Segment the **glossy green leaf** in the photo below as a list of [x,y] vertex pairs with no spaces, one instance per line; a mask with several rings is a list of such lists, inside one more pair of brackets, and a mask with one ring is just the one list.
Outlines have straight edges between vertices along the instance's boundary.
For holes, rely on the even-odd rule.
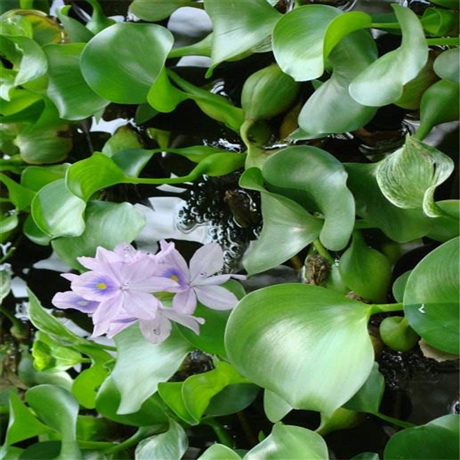
[[197,420],[191,415],[186,406],[182,394],[183,382],[160,382],[158,385],[158,393],[161,397],[161,398],[168,407],[177,416],[189,425],[197,425]]
[[148,92],[147,99],[150,106],[162,113],[169,113],[175,110],[178,105],[189,98],[189,95],[171,83],[165,68],[160,73]]
[[82,200],[88,201],[96,191],[109,187],[116,184],[123,183],[126,179],[125,173],[115,164],[113,160],[106,155],[95,151],[92,156],[86,159],[73,163],[68,170],[66,176],[66,186],[71,193]]
[[238,371],[258,385],[273,391],[295,408],[315,410],[330,414],[353,396],[363,384],[371,371],[373,360],[373,348],[367,332],[367,322],[370,307],[318,286],[293,284],[281,284],[254,291],[241,300],[230,316],[226,332],[225,341],[229,360]]
[[264,392],[264,411],[268,419],[273,423],[275,423],[279,421],[283,418],[293,409],[292,406],[279,396],[271,391],[266,389]]
[[97,247],[101,246],[111,250],[120,242],[129,242],[133,241],[145,225],[145,218],[142,212],[129,203],[116,203],[97,201],[89,201],[85,215],[85,230],[79,237],[64,237],[58,238],[52,241],[52,246],[56,253],[66,264],[75,269],[82,270],[83,268],[76,259],[81,256],[94,257]]
[[[258,168],[250,168],[240,177],[240,185],[244,188],[261,191],[261,208],[264,225],[258,239],[244,256],[243,263],[249,275],[265,271],[282,263],[295,255],[306,246],[315,240],[321,232],[322,221],[308,213],[304,208],[297,203],[283,196],[268,192],[263,186],[263,180],[261,172]],[[273,250],[273,245],[277,245],[277,251]]]
[[220,63],[242,54],[258,44],[271,35],[275,23],[283,16],[278,12],[265,0],[253,0],[242,5],[240,0],[228,0],[224,2],[217,0],[204,0],[205,9],[211,18],[214,28],[213,33],[212,56],[212,67],[216,66]]
[[453,11],[444,10],[444,9],[428,7],[424,12],[420,20],[424,30],[426,31],[428,35],[435,36],[446,36],[455,35],[455,32],[458,32],[458,15]]
[[354,292],[362,298],[375,302],[384,302],[386,298],[390,283],[391,275],[391,265],[387,257],[380,252],[368,246],[363,237],[359,232],[355,232],[350,247],[343,254],[340,259],[339,268],[341,276],[345,284]]
[[460,84],[460,74],[459,70],[460,52],[460,48],[455,48],[444,51],[435,59],[433,69],[439,77],[443,79],[448,80],[454,83]]
[[30,213],[25,220],[23,226],[23,230],[22,228],[24,234],[28,239],[36,244],[46,246],[50,244],[51,238],[45,233],[38,228],[33,219]]
[[30,166],[25,168],[21,175],[21,185],[33,191],[37,192],[46,185],[57,180],[65,177],[65,173],[68,167],[68,164],[60,164],[62,165],[44,166]]
[[246,379],[237,373],[234,368],[225,362],[219,362],[214,370],[204,373],[191,376],[185,380],[182,389],[182,396],[188,411],[198,422],[205,412],[212,398],[223,390],[226,386],[244,383],[251,383]]
[[372,370],[367,380],[354,396],[344,405],[345,408],[359,412],[364,412],[373,414],[377,414],[382,400],[385,387],[385,381],[383,376],[379,371],[379,367],[377,363],[374,363]]
[[379,163],[376,170],[376,179],[382,192],[388,200],[398,207],[411,209],[423,207],[424,213],[431,217],[442,215],[442,210],[437,207],[433,197],[436,187],[445,181],[452,173],[454,166],[452,159],[438,150],[407,135],[405,145]]
[[59,458],[60,454],[60,449],[61,445],[59,441],[44,441],[33,444],[29,446],[22,452],[20,456],[20,460],[36,460],[37,458],[41,460],[53,460]]
[[83,345],[89,342],[73,333],[58,320],[44,309],[37,298],[32,291],[28,290],[27,292],[29,300],[28,314],[31,322],[37,329],[47,334],[62,344],[75,345]]
[[137,133],[128,125],[123,125],[115,131],[115,132],[107,141],[102,148],[102,152],[107,156],[112,158],[117,152],[129,150],[142,150],[142,145],[140,139]]
[[257,460],[262,458],[265,460],[290,459],[307,460],[325,460],[329,459],[327,446],[324,440],[319,434],[304,428],[297,426],[285,425],[277,422],[274,426],[271,434],[259,444],[253,448],[244,456],[244,460]]
[[410,350],[416,345],[420,338],[408,324],[407,318],[400,316],[392,316],[390,317],[384,318],[379,327],[379,334],[384,344],[393,350],[403,352]]
[[[327,29],[332,20],[341,14],[341,10],[325,5],[307,5],[295,9],[283,16],[277,23],[273,32],[273,49],[276,61],[282,70],[297,81],[303,81],[312,80],[321,76],[324,71],[324,40]],[[331,49],[332,41],[329,46]]]
[[459,266],[458,262],[460,257],[459,238],[455,238],[443,244],[430,253],[414,268],[407,282],[403,301],[405,314],[412,328],[428,343],[438,349],[451,353],[458,354],[460,345],[459,339],[460,335],[460,325],[459,306],[460,290],[458,281],[459,277]]
[[458,10],[459,9],[459,5],[457,0],[432,0],[431,3],[447,8],[452,8],[450,9]]
[[212,398],[209,405],[206,410],[206,414],[210,416],[223,416],[237,413],[245,409],[253,403],[257,396],[260,390],[258,386],[251,383],[239,383],[237,384],[232,384],[227,386],[219,393]]
[[[192,347],[178,333],[174,333],[165,341],[159,344],[152,344],[145,339],[140,332],[138,326],[134,325],[119,333],[115,338],[118,349],[118,358],[112,374],[113,381],[120,392],[121,399],[117,414],[127,414],[138,411],[144,401],[157,391],[158,383],[166,381],[176,372],[188,352],[192,351]],[[143,382],[141,388],[137,382]]]
[[14,82],[15,86],[19,86],[45,75],[48,69],[47,61],[44,53],[41,47],[33,40],[29,38],[21,36],[11,36],[7,39],[13,42],[17,51],[21,53],[22,57],[16,77]]
[[419,238],[428,234],[432,226],[431,219],[423,213],[423,209],[406,209],[398,208],[385,198],[378,185],[376,179],[376,172],[377,164],[354,164],[350,163],[345,165],[348,175],[347,185],[352,192],[356,203],[356,211],[358,215],[379,228],[391,239],[400,243],[407,242]]
[[357,31],[346,37],[333,49],[329,57],[329,62],[332,68],[332,76],[316,90],[303,106],[298,119],[300,130],[292,135],[293,138],[304,139],[319,137],[332,133],[340,133],[354,130],[363,126],[369,122],[376,112],[375,108],[363,105],[351,97],[349,93],[350,82],[361,72],[374,62],[377,57],[377,51],[372,37],[366,31]]
[[4,184],[8,191],[8,198],[18,211],[24,210],[28,208],[35,194],[27,188],[17,183],[8,176],[4,174],[0,173],[0,182]]
[[182,458],[188,446],[188,438],[183,428],[178,423],[171,419],[170,418],[168,431],[145,439],[140,442],[136,448],[135,455],[136,460],[150,460],[158,458],[164,460],[176,460]]
[[311,212],[320,212],[324,218],[324,223],[319,236],[321,241],[326,248],[333,250],[341,250],[347,245],[354,225],[355,217],[355,209],[353,196],[346,185],[347,174],[341,163],[324,150],[309,146],[293,146],[281,150],[267,159],[263,167],[263,176],[268,185],[269,190],[295,200]]
[[4,450],[6,447],[21,441],[53,431],[37,419],[16,394],[12,392],[9,398],[9,420],[3,448],[0,452],[3,455]]
[[36,335],[32,348],[32,354],[34,358],[34,367],[40,371],[61,371],[66,370],[82,362],[83,358],[80,353],[68,347],[59,346],[59,343],[41,331],[38,331]]
[[10,272],[8,268],[4,266],[0,270],[0,302],[2,302],[5,297],[10,293],[11,287],[11,276]]
[[61,433],[62,438],[60,458],[71,458],[76,460],[83,458],[76,440],[76,424],[79,408],[78,404],[70,392],[53,385],[40,385],[29,389],[26,393],[26,399],[29,404],[43,421],[52,428]]
[[194,2],[189,0],[152,0],[148,1],[142,0],[135,0],[129,5],[130,12],[142,20],[152,22],[160,21],[169,17],[173,12],[182,7],[187,6],[194,6]]
[[314,431],[323,436],[330,433],[330,432],[335,431],[352,428],[358,425],[363,420],[363,416],[359,413],[345,408],[344,407],[340,407],[331,414],[321,414],[321,422],[319,427]]
[[158,25],[152,24],[128,23],[118,23],[107,28],[90,40],[83,51],[81,58],[81,70],[84,78],[92,89],[103,98],[113,102],[124,104],[137,104],[145,102],[150,87],[160,73],[162,69],[173,42],[172,34],[166,29]]
[[401,26],[402,40],[400,47],[382,56],[358,75],[352,82],[349,89],[351,96],[361,104],[376,107],[383,106],[396,101],[401,97],[404,85],[417,76],[427,61],[428,55],[428,47],[421,24],[416,14],[408,8],[395,4],[391,4]]
[[69,13],[72,8],[72,5],[67,5],[57,10],[56,14],[64,28],[66,32],[67,36],[72,43],[86,43],[95,35],[79,21],[69,16]]
[[61,118],[67,120],[80,120],[91,116],[108,105],[109,101],[100,97],[91,89],[83,78],[80,68],[80,57],[85,45],[81,43],[58,45],[47,45],[44,49],[49,65],[47,94],[57,107]]
[[460,454],[459,444],[460,418],[456,415],[446,415],[428,423],[428,424],[406,429],[399,432],[392,436],[385,447],[384,456],[385,460],[399,459],[408,460],[417,460],[458,459]]
[[43,187],[35,196],[31,205],[33,219],[41,231],[51,237],[68,236],[78,236],[82,234],[85,228],[85,223],[83,218],[83,214],[86,206],[85,202],[70,192],[67,188],[64,179],[59,179]]
[[351,460],[379,460],[379,458],[380,458],[378,454],[373,452],[363,452],[351,458]]
[[206,450],[197,460],[241,460],[241,457],[234,451],[228,447],[224,445],[220,444],[214,444],[207,448]]
[[121,399],[120,393],[114,383],[112,377],[108,377],[102,384],[98,392],[96,400],[96,409],[98,413],[107,418],[115,421],[121,424],[132,426],[157,426],[167,426],[168,421],[168,417],[165,412],[166,407],[157,394],[145,400],[142,404],[138,411],[128,414],[118,414],[117,412]]
[[436,206],[441,209],[443,216],[438,217],[433,220],[432,228],[428,234],[428,237],[438,241],[444,242],[459,235],[460,221],[460,200],[444,200],[442,201],[436,202]]
[[431,131],[434,126],[447,122],[459,120],[459,104],[452,103],[452,101],[458,101],[460,94],[460,85],[449,80],[442,79],[429,87],[422,96],[420,106],[420,124],[414,135],[415,139],[423,140]]

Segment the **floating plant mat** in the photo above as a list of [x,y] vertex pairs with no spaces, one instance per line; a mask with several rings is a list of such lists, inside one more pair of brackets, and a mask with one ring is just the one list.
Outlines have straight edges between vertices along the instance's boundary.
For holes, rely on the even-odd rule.
[[30,458],[237,459],[457,459],[459,443],[459,295],[458,104],[458,1],[448,0],[389,2],[361,0],[241,0],[9,1],[1,4],[0,161],[1,254],[0,267],[1,457],[9,460]]

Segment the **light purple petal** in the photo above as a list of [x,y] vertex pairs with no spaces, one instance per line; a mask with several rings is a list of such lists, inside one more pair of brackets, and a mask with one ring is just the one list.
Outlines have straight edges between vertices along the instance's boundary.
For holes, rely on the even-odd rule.
[[186,314],[193,314],[196,308],[197,302],[195,293],[192,289],[188,289],[176,294],[173,299],[173,307],[179,312]]
[[191,283],[194,283],[197,278],[207,278],[222,269],[224,263],[223,258],[223,252],[221,247],[216,243],[211,243],[203,246],[197,250],[190,260],[190,271]]
[[131,316],[139,319],[150,320],[155,318],[160,303],[158,299],[152,295],[144,292],[130,291],[125,291],[123,294],[123,306],[126,313]]
[[198,299],[201,303],[209,308],[217,310],[226,310],[234,308],[238,301],[237,297],[232,293],[226,289],[222,287],[218,286],[202,286],[193,288],[194,289]]
[[110,322],[116,318],[123,313],[123,296],[119,295],[106,300],[102,301],[99,306],[94,313],[92,317],[93,322],[95,326],[101,323],[106,323]]
[[[162,257],[159,265],[165,267],[169,266],[173,267],[182,273],[181,279],[190,280],[190,273],[187,264],[185,260],[182,256],[173,246],[172,250],[169,246],[174,244],[172,243],[164,250],[166,251]],[[161,242],[162,249],[166,247],[164,242]]]
[[151,320],[143,320],[139,321],[139,326],[142,333],[147,340],[152,343],[157,344],[162,342],[169,337],[172,327],[171,323],[168,318],[162,315],[158,315],[157,319]]
[[196,317],[189,315],[185,315],[177,311],[173,308],[164,308],[160,310],[165,316],[174,321],[190,329],[197,334],[199,334],[199,325],[205,323],[204,318]]
[[80,275],[78,275],[70,273],[63,273],[65,274],[61,274],[60,276],[72,282],[73,281],[79,278]]
[[118,318],[113,322],[111,322],[109,328],[107,332],[107,337],[111,338],[123,330],[129,327],[133,324],[137,322],[139,320],[136,318],[127,317],[125,318]]
[[88,314],[92,313],[96,310],[99,305],[99,302],[91,301],[85,299],[72,291],[65,292],[60,292],[55,294],[52,300],[52,304],[58,308],[63,309],[69,309],[67,308],[75,309]]
[[72,280],[71,287],[73,291],[74,291],[82,297],[89,300],[100,301],[119,295],[121,293],[119,283],[108,275],[91,271],[82,274],[76,279]]
[[198,278],[192,283],[192,287],[198,286],[219,285],[220,285],[226,282],[230,279],[232,275],[228,274],[224,274],[226,275],[221,275],[211,276],[207,278]]

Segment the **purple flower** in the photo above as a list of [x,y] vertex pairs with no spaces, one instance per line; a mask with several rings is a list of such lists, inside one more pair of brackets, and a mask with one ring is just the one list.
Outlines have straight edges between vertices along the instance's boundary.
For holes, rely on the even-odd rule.
[[72,291],[68,291],[66,292],[58,293],[53,297],[52,302],[57,308],[66,309],[75,309],[88,314],[92,314],[96,310],[100,303],[95,301],[90,301],[80,296]]
[[220,246],[214,242],[203,246],[195,252],[190,261],[189,269],[185,260],[174,247],[174,243],[168,243],[161,241],[161,250],[165,252],[162,262],[163,267],[162,277],[176,281],[177,285],[171,288],[164,286],[163,290],[176,293],[173,300],[173,306],[175,310],[187,314],[193,314],[196,308],[197,300],[209,308],[219,310],[225,310],[233,308],[239,300],[235,295],[219,285],[233,278],[241,279],[245,276],[232,274],[218,275],[213,275],[223,268],[223,252]]

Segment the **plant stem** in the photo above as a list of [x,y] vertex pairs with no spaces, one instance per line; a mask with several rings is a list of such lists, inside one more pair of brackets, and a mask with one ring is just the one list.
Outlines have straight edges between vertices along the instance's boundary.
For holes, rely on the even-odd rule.
[[400,420],[383,414],[379,412],[377,412],[372,414],[390,423],[398,426],[404,428],[410,428],[415,426],[417,426],[411,423],[407,422],[405,422]]
[[234,443],[232,439],[221,423],[214,419],[216,418],[209,417],[211,418],[202,419],[202,423],[209,425],[214,431],[220,443],[232,449],[234,448]]
[[401,29],[401,27],[399,23],[372,23],[370,27],[372,28],[387,29]]
[[313,243],[314,246],[317,252],[332,265],[334,263],[334,259],[329,253],[327,250],[322,244],[319,239],[316,239]]
[[392,304],[375,304],[371,305],[371,310],[370,314],[372,315],[382,313],[394,312],[403,310],[403,303],[396,303]]
[[435,45],[443,46],[441,45],[450,46],[456,46],[460,45],[460,37],[443,37],[439,38],[426,39],[428,46],[437,46]]
[[122,442],[112,447],[111,447],[104,451],[105,454],[113,454],[129,448],[135,446],[142,440],[151,435],[157,434],[162,432],[164,432],[160,430],[160,426],[156,425],[158,426],[153,426],[141,427],[129,438]]

